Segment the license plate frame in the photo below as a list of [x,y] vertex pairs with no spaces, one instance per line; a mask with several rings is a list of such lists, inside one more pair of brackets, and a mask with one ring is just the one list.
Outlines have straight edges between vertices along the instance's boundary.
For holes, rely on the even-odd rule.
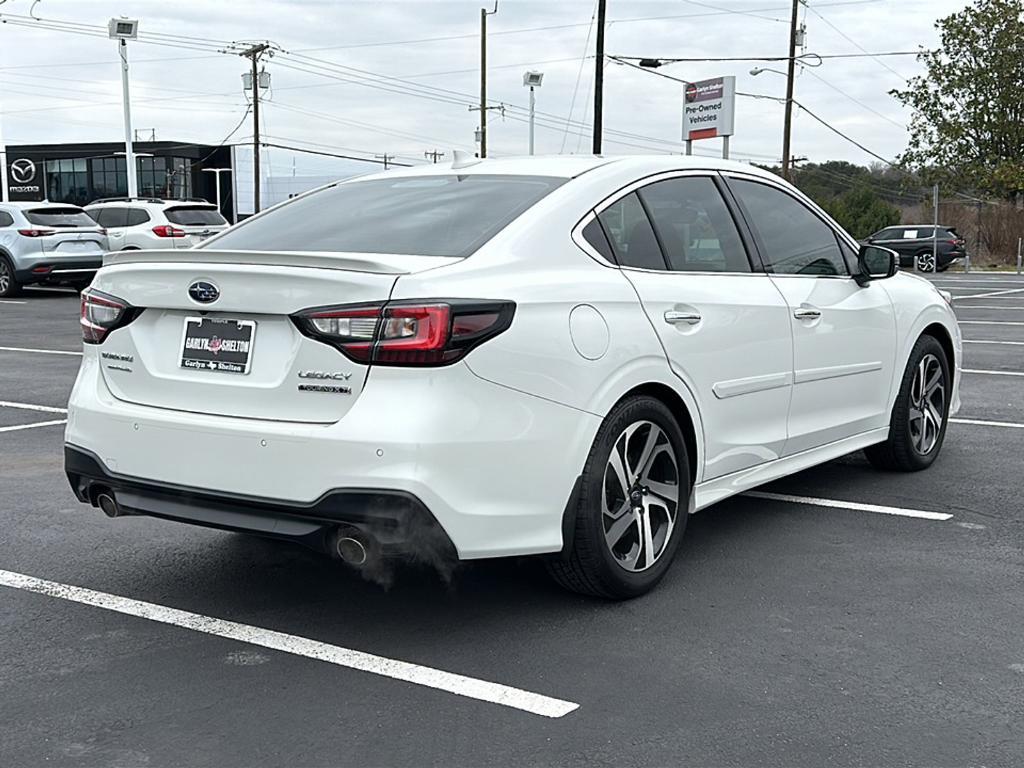
[[[179,367],[183,369],[240,375],[248,375],[251,369],[257,321],[205,316],[188,316],[184,320],[179,359]],[[240,344],[244,342],[244,349],[232,349]],[[225,342],[230,346],[225,349]]]

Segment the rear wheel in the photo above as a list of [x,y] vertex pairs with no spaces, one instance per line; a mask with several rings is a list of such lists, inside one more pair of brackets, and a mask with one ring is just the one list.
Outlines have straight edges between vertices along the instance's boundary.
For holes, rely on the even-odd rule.
[[885,442],[865,449],[865,454],[872,464],[881,469],[904,471],[917,471],[931,466],[941,449],[948,420],[951,390],[951,378],[949,364],[942,346],[934,337],[926,335],[918,340],[911,354],[891,416],[889,437]]
[[17,295],[20,291],[21,286],[17,281],[12,264],[6,256],[0,255],[0,298],[11,297]]
[[935,254],[930,250],[920,251],[916,257],[916,262],[917,270],[921,272],[935,272]]
[[624,400],[612,410],[599,431],[584,468],[575,516],[572,546],[567,553],[547,559],[547,568],[556,581],[572,591],[613,599],[627,599],[646,593],[661,580],[669,567],[683,533],[688,516],[690,487],[689,467],[683,435],[670,410],[660,401],[644,395]]

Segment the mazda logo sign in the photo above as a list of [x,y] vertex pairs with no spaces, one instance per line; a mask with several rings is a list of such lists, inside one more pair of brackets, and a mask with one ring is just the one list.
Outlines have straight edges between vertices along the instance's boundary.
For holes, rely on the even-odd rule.
[[199,280],[194,282],[189,286],[188,291],[189,296],[196,302],[206,304],[214,302],[219,298],[220,294],[219,288],[211,282]]
[[21,158],[12,162],[10,166],[10,173],[13,180],[19,184],[27,184],[33,181],[36,175],[36,166],[34,162],[26,158]]

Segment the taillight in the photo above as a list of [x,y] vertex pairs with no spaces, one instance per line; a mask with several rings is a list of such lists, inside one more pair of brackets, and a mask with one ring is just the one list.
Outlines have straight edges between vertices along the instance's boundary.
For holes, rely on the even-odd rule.
[[125,326],[137,317],[142,311],[115,297],[90,288],[82,292],[81,297],[80,323],[84,342],[92,344],[102,343],[108,334],[114,329]]
[[19,229],[18,233],[23,236],[33,238],[42,237],[56,234],[57,231],[53,229]]
[[305,336],[334,346],[354,361],[384,365],[411,366],[432,366],[445,365],[459,360],[474,347],[506,330],[511,324],[516,304],[506,301],[483,301],[455,299],[432,301],[398,301],[385,304],[339,306],[308,310],[291,317],[298,328]]
[[174,238],[185,237],[186,235],[184,230],[168,225],[159,225],[152,228],[153,233],[159,237],[166,238]]

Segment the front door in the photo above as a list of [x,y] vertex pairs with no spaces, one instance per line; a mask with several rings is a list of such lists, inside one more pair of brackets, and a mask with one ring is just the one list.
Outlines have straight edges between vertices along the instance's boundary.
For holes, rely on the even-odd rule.
[[788,306],[766,273],[754,271],[738,230],[714,178],[708,175],[686,174],[651,183],[607,206],[598,216],[620,265],[637,292],[674,371],[695,397],[703,423],[705,460],[704,481],[779,458],[786,442],[786,421],[791,390],[792,346]]
[[841,234],[800,200],[774,184],[733,177],[729,182],[753,231],[765,267],[770,271],[771,279],[785,297],[790,316],[794,348],[793,391],[788,427],[789,436],[784,453],[790,455],[889,424],[888,397],[892,386],[896,352],[895,312],[887,292],[880,284],[857,285],[840,245]]

